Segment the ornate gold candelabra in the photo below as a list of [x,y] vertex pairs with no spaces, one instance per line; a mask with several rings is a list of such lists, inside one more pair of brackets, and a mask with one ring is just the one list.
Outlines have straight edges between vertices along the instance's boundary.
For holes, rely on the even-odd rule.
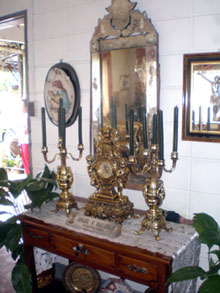
[[72,194],[69,190],[71,188],[73,181],[73,175],[70,167],[67,167],[66,162],[68,156],[75,161],[79,161],[82,157],[84,147],[82,143],[81,114],[81,109],[80,107],[78,116],[79,120],[79,141],[78,148],[79,154],[78,158],[73,157],[72,153],[68,153],[65,144],[65,111],[62,107],[62,102],[59,111],[61,112],[59,120],[59,136],[58,145],[59,153],[54,155],[53,159],[49,160],[47,155],[48,151],[48,147],[46,145],[46,135],[45,114],[45,110],[46,109],[42,108],[42,121],[43,141],[43,145],[41,151],[42,151],[45,162],[50,163],[54,162],[58,156],[60,157],[61,165],[57,167],[56,178],[59,187],[61,191],[60,198],[56,203],[56,208],[54,212],[56,212],[61,209],[65,210],[66,215],[69,216],[72,208],[77,208],[77,204]]
[[91,185],[96,188],[95,192],[89,197],[88,202],[85,208],[85,215],[106,219],[120,223],[127,218],[134,215],[133,204],[129,201],[127,197],[122,194],[122,192],[130,175],[127,159],[121,156],[121,146],[118,139],[118,134],[116,129],[111,127],[106,126],[101,129],[97,138],[96,145],[96,155],[95,157],[91,155],[87,156],[88,169]]
[[[153,122],[153,135],[152,142],[148,150],[144,150],[144,159],[142,164],[140,167],[136,167],[136,158],[133,145],[132,123],[133,119],[131,114],[130,149],[130,154],[129,161],[131,165],[131,169],[133,173],[137,176],[142,175],[146,175],[145,182],[143,188],[143,195],[145,199],[146,203],[149,208],[146,212],[145,216],[142,222],[140,230],[136,231],[135,234],[139,234],[143,233],[146,229],[151,230],[156,240],[160,240],[159,233],[162,228],[168,231],[172,230],[167,228],[165,219],[160,208],[165,197],[165,191],[163,181],[160,179],[162,175],[163,171],[171,173],[175,170],[178,158],[177,147],[178,134],[177,136],[178,114],[178,108],[176,107],[174,111],[174,134],[173,151],[171,154],[172,166],[169,170],[165,168],[164,152],[163,147],[163,117],[162,111],[159,111],[158,116],[154,113]],[[159,116],[159,132],[157,126],[157,122]],[[158,133],[159,135],[159,144],[158,141]]]

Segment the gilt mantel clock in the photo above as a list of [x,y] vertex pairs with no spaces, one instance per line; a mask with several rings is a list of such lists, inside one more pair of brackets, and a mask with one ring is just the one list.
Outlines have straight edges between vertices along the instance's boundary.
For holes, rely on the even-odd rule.
[[100,218],[121,223],[125,219],[133,215],[133,205],[126,196],[122,195],[123,188],[124,188],[130,175],[130,172],[127,166],[127,159],[121,156],[120,144],[118,138],[118,134],[116,129],[111,127],[102,127],[96,141],[96,156],[87,155],[88,171],[91,181],[91,185],[96,188],[95,192],[89,197],[85,210],[86,215]]

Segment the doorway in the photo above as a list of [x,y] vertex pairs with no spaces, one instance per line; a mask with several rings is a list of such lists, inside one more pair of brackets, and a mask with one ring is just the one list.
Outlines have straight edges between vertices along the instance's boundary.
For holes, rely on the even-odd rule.
[[0,167],[4,167],[7,171],[9,179],[24,179],[30,172],[30,147],[28,107],[27,84],[27,79],[26,75],[27,69],[27,50],[26,15],[26,11],[23,11],[0,18]]

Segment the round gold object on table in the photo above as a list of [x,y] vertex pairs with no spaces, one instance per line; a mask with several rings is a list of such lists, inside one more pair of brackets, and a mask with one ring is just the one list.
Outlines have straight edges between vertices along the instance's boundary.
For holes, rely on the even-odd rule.
[[99,274],[95,269],[76,263],[70,263],[72,264],[68,265],[64,272],[63,279],[63,283],[65,287],[68,292],[78,292],[93,293],[97,292],[101,284],[101,279]]

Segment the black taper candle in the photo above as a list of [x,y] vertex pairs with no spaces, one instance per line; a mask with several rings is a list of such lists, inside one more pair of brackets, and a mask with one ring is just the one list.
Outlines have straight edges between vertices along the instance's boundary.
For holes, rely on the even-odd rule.
[[58,114],[58,136],[59,138],[62,137],[61,130],[61,110],[63,106],[63,100],[61,97],[59,101]]
[[114,100],[112,99],[114,99],[112,95],[110,103],[110,122],[112,127],[114,127]]
[[173,152],[177,152],[178,142],[178,112],[179,110],[177,106],[174,109],[174,129],[173,133],[174,131],[173,138]]
[[157,143],[157,114],[154,114],[153,117],[153,131],[152,144],[156,145]]
[[45,109],[43,106],[41,109],[42,126],[42,146],[45,147],[46,147],[47,142],[46,141],[46,128],[45,113]]
[[114,128],[117,129],[117,107],[115,103],[114,104]]
[[208,107],[207,114],[207,130],[210,131],[210,107]]
[[63,150],[66,146],[66,126],[65,123],[66,125],[65,117],[66,119],[65,109],[63,108],[61,108],[61,130],[62,146]]
[[192,111],[192,130],[195,130],[195,111]]
[[134,111],[132,108],[130,111],[130,155],[133,156],[134,154]]
[[199,106],[199,130],[202,131],[202,108],[203,107]]
[[125,114],[126,128],[126,134],[128,134],[128,104],[125,104]]
[[164,140],[163,125],[163,111],[161,110],[159,110],[159,160],[164,160]]
[[142,107],[141,112],[142,125],[143,131],[143,141],[144,149],[148,149],[147,133],[146,122],[146,111],[145,107]]
[[82,107],[79,107],[78,118],[78,134],[79,144],[82,144]]

